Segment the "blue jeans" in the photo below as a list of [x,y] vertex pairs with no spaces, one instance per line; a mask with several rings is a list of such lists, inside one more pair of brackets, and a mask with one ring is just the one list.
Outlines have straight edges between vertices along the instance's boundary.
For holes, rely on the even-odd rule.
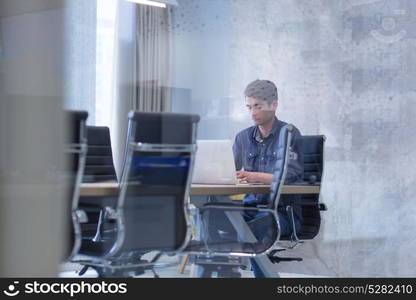
[[[278,211],[279,221],[281,233],[281,235],[286,236],[290,235],[292,233],[292,229],[288,215],[284,212]],[[264,226],[257,226],[256,230],[252,230],[254,234],[258,240],[262,240],[267,233],[267,229],[268,225],[269,224],[265,223]],[[256,278],[265,278],[264,274],[256,262],[254,258],[250,258],[250,260],[255,279]],[[298,231],[300,227],[300,222],[295,216],[295,225],[296,231]]]

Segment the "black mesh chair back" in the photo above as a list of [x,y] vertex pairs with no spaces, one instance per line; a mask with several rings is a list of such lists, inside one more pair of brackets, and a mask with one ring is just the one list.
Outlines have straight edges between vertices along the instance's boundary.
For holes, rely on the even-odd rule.
[[[114,222],[107,222],[105,225],[101,223],[106,213],[106,207],[116,208],[117,196],[110,197],[80,196],[79,206],[87,215],[87,222],[81,224],[82,238],[81,249],[80,247],[79,254],[87,256],[90,255],[96,255],[100,253],[107,253],[112,246],[115,237],[114,232],[116,227]],[[117,181],[117,178],[114,166],[111,143],[110,132],[109,128],[104,126],[87,126],[88,147],[86,160],[86,164],[83,179],[83,183],[96,183],[110,181]],[[101,238],[101,232],[107,232],[106,239]],[[109,234],[113,231],[113,235]]]
[[307,136],[302,136],[299,138],[303,141],[301,142],[304,161],[304,181],[313,184],[320,184],[323,172],[323,158],[324,148],[325,136],[321,135],[311,135]]
[[83,182],[88,183],[110,181],[116,181],[117,178],[114,166],[110,134],[109,128],[104,126],[87,126],[88,148],[85,170],[83,178]]
[[85,111],[67,111],[66,115],[68,123],[68,131],[65,150],[67,157],[67,183],[68,189],[67,193],[68,199],[68,224],[70,240],[68,250],[66,255],[70,258],[74,256],[76,252],[78,252],[80,245],[80,230],[79,219],[82,218],[81,213],[78,209],[80,186],[85,165],[85,161],[87,145],[86,128],[86,120],[89,114]]
[[[110,246],[96,248],[104,252],[89,255],[101,259],[101,262],[109,261],[122,263],[122,258],[133,253],[137,257],[149,251],[170,252],[180,251],[190,238],[190,230],[187,219],[186,206],[188,202],[194,156],[196,149],[196,129],[199,117],[195,115],[190,115],[166,113],[154,113],[130,112],[129,120],[126,155],[120,185],[120,194],[115,209],[106,208],[106,217],[102,219],[103,226],[100,232],[100,242],[106,242],[109,246],[109,239],[113,239]],[[104,227],[111,222],[115,222],[108,234]]]
[[[304,178],[305,184],[312,185],[316,185],[320,186],[323,174],[324,150],[325,136],[321,135],[311,135],[309,136],[302,136],[302,150],[304,158]],[[306,194],[301,195],[302,211],[302,216],[303,218],[300,229],[298,233],[298,238],[301,240],[313,239],[319,232],[321,221],[321,211],[326,209],[324,205],[319,203],[320,194]]]

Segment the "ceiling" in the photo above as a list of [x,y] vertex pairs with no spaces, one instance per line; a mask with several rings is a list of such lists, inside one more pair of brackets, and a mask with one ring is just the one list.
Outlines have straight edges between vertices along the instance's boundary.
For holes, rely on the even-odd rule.
[[58,9],[64,7],[65,0],[0,0],[0,17],[7,17],[36,12],[54,9]]

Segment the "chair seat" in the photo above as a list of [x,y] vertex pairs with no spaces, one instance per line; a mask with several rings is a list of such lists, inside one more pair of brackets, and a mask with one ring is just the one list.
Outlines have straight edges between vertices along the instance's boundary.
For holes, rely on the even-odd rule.
[[302,225],[300,231],[299,229],[298,237],[301,239],[312,239],[318,234],[320,226],[312,226]]

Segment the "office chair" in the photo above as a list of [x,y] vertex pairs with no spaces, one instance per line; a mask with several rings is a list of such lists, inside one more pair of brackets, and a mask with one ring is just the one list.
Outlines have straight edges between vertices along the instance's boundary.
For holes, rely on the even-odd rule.
[[[312,240],[319,233],[321,222],[321,211],[326,211],[327,207],[324,203],[320,203],[320,194],[302,194],[300,199],[291,203],[286,203],[286,210],[290,218],[292,227],[292,234],[289,236],[281,236],[279,243],[281,247],[272,251],[268,254],[272,262],[277,263],[284,261],[302,261],[302,258],[291,258],[287,257],[283,258],[274,255],[278,252],[287,249],[292,249],[298,246],[308,240]],[[303,182],[298,184],[321,186],[323,176],[324,162],[324,145],[326,138],[322,135],[300,136],[301,150],[303,154],[304,170]],[[300,229],[296,232],[294,222],[294,207],[299,205],[302,209],[302,216]]]
[[[249,244],[245,251],[238,253],[236,247],[230,247],[226,241],[236,243],[235,232],[230,235],[230,228],[226,226],[224,221],[216,222],[210,227],[217,226],[219,227],[207,233],[208,241],[212,231],[218,231],[222,237],[223,241],[221,245],[229,250],[234,250],[224,254],[230,254],[236,262],[232,263],[215,250],[214,245],[207,244],[205,250],[211,248],[207,255],[203,256],[199,263],[204,266],[203,278],[211,273],[216,272],[220,275],[235,277],[240,277],[239,273],[235,271],[235,266],[244,267],[239,260],[235,260],[235,256],[240,257],[249,256],[258,258],[261,262],[263,273],[273,276],[278,276],[273,270],[273,263],[277,263],[283,261],[301,261],[302,258],[277,257],[275,253],[289,249],[293,249],[307,240],[311,240],[318,234],[321,220],[320,211],[326,210],[325,204],[319,202],[319,194],[310,194],[298,195],[293,202],[287,201],[287,197],[282,201],[280,194],[281,187],[285,181],[287,165],[290,154],[286,146],[290,144],[290,127],[289,134],[281,132],[279,139],[279,151],[285,151],[282,160],[276,162],[270,196],[271,204],[270,208],[276,209],[280,204],[284,206],[291,220],[292,234],[288,236],[279,235],[274,233],[279,229],[271,229],[275,224],[269,220],[270,226],[269,233],[266,235],[269,243],[263,243],[264,248],[259,248],[259,244]],[[296,182],[295,185],[315,185],[320,186],[322,179],[324,157],[323,159],[325,136],[302,136],[300,142],[304,165],[304,170],[303,182]],[[302,215],[300,228],[296,233],[294,218],[294,208],[296,204],[302,207]],[[263,222],[269,215],[264,215],[264,217],[249,221],[244,230],[255,230],[255,222]],[[218,203],[208,203],[207,207],[215,207],[219,209]],[[244,226],[244,224],[232,224],[238,226]],[[221,232],[223,226],[226,230]],[[206,217],[206,222],[210,219]],[[270,244],[274,239],[274,244]]]
[[[146,270],[152,270],[160,255],[164,253],[174,254],[183,251],[190,238],[190,227],[187,213],[188,209],[189,195],[196,143],[196,132],[199,116],[182,114],[130,112],[126,148],[126,155],[120,185],[120,194],[114,207],[109,206],[105,208],[99,223],[96,236],[93,242],[96,243],[95,252],[89,251],[87,259],[81,259],[77,261],[85,266],[84,271],[89,267],[93,267],[98,273],[100,277],[127,277],[141,274]],[[147,261],[142,259],[143,253],[156,252],[154,259]]]
[[[83,179],[83,183],[93,183],[109,181],[117,181],[112,152],[111,141],[109,128],[104,126],[87,126],[88,149],[87,152],[85,169]],[[93,197],[81,196],[79,200],[79,206],[87,215],[88,221],[81,224],[82,240],[78,254],[83,255],[88,255],[92,253],[97,253],[97,248],[101,246],[95,242],[99,237],[97,234],[97,229],[100,225],[106,212],[106,207],[115,207],[117,201],[117,197]]]
[[[196,210],[197,220],[199,220],[200,235],[193,240],[184,251],[196,255],[199,264],[204,265],[208,271],[204,270],[203,277],[217,268],[216,264],[227,264],[227,257],[254,257],[266,255],[272,250],[279,240],[280,237],[279,218],[277,210],[282,187],[285,181],[289,158],[289,145],[291,144],[293,125],[287,125],[281,129],[279,136],[279,142],[276,150],[281,158],[276,161],[271,188],[270,200],[267,205],[248,205],[231,202],[208,202],[201,208]],[[260,238],[256,228],[257,222],[267,222],[267,233]],[[238,277],[237,273],[230,272],[227,268],[222,265],[220,269],[225,270],[223,275],[230,275]],[[256,219],[248,218],[250,214],[256,214]],[[226,225],[227,223],[231,224],[231,227]],[[217,235],[212,237],[216,231]]]
[[109,128],[104,126],[87,126],[88,149],[87,154],[85,170],[83,178],[83,182],[87,183],[94,182],[117,181],[117,178],[114,166],[111,143]]
[[85,212],[79,209],[79,198],[80,186],[84,170],[86,157],[87,146],[86,125],[86,120],[89,114],[85,111],[66,111],[69,132],[67,136],[65,152],[67,156],[67,177],[66,175],[68,191],[68,215],[70,219],[68,222],[70,240],[68,250],[66,255],[69,260],[79,251],[81,240],[81,231],[80,227],[82,223],[86,221],[86,216]]

